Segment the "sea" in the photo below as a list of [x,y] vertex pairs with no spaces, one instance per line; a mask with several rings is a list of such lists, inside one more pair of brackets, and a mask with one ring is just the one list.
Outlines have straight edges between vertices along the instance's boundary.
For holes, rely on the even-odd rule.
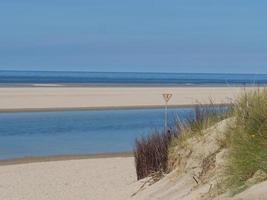
[[203,74],[193,73],[122,73],[100,72],[66,72],[26,71],[0,71],[0,85],[29,85],[40,84],[77,85],[81,86],[85,85],[102,86],[141,86],[189,86],[222,86],[237,85],[241,86],[250,85],[267,85],[267,74],[209,74],[201,73]]
[[[31,112],[0,113],[0,160],[39,156],[74,155],[82,155],[108,153],[123,152],[131,152],[134,148],[135,140],[139,138],[144,137],[156,131],[161,132],[164,127],[164,109],[144,109],[129,109],[77,111]],[[80,86],[141,86],[181,86],[185,87],[194,86],[231,86],[235,85],[242,86],[267,85],[267,75],[261,74],[173,74],[147,73],[119,73],[63,72],[17,71],[0,71],[0,87],[21,87],[26,85],[34,87],[38,84]],[[181,120],[194,116],[193,108],[172,108],[168,110],[170,126],[177,119]]]

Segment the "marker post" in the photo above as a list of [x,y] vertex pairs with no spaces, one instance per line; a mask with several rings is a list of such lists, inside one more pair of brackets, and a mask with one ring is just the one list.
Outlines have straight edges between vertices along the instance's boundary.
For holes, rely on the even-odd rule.
[[162,94],[163,97],[165,101],[165,119],[164,132],[166,133],[168,125],[168,103],[172,97],[172,94],[168,93],[164,93],[166,94]]

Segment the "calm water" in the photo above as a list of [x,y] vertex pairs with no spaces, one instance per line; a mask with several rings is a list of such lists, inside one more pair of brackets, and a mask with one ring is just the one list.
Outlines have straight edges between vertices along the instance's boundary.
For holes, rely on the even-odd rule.
[[[163,109],[145,109],[141,110],[114,110],[92,111],[42,112],[8,113],[0,113],[0,159],[5,159],[29,156],[42,156],[72,154],[88,154],[114,152],[131,151],[136,138],[151,133],[152,129],[162,129],[164,113]],[[68,72],[32,72],[0,71],[0,86],[12,85],[51,84],[106,85],[104,86],[117,85],[176,85],[189,86],[187,85],[202,86],[206,86],[213,85],[217,86],[226,85],[267,84],[267,75],[215,74],[167,74],[145,73],[102,73]],[[182,118],[192,114],[192,109],[174,109],[170,110],[171,119],[177,114]]]
[[[131,151],[135,138],[151,133],[152,130],[163,128],[164,109],[142,109],[140,110],[114,110],[92,111],[77,111],[55,112],[36,112],[14,113],[0,113],[0,159],[5,159],[29,156],[41,156],[71,154],[89,154],[109,152]],[[171,109],[169,113],[170,117],[174,119],[178,113],[181,118],[192,115],[192,109]]]
[[95,85],[164,85],[193,85],[197,86],[204,85],[245,85],[249,84],[258,85],[267,84],[267,75],[263,74],[257,74],[259,75],[251,74],[185,74],[181,73],[179,74],[171,73],[173,74],[161,73],[101,73],[79,72],[51,72],[7,71],[0,71],[0,84],[62,84]]

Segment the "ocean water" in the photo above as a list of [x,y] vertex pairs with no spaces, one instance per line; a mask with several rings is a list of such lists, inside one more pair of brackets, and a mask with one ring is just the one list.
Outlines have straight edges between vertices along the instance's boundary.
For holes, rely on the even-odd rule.
[[[40,112],[4,113],[0,113],[0,159],[8,159],[29,156],[72,155],[119,152],[132,150],[135,139],[151,133],[155,129],[162,130],[164,123],[164,109],[134,109],[132,110],[115,110],[83,111]],[[267,75],[256,75],[250,74],[246,75],[238,74],[233,75],[229,74],[176,74],[142,73],[102,73],[68,72],[50,72],[0,71],[0,86],[20,86],[38,84],[48,84],[91,85],[108,86],[117,85],[122,86],[127,85],[150,86],[154,86],[158,85],[163,86],[175,85],[184,86],[207,86],[252,85],[263,85],[267,84]],[[169,110],[170,119],[174,119],[178,115],[182,120],[193,114],[192,108],[185,108],[183,109],[173,109]]]
[[103,85],[107,86],[116,85],[157,85],[166,86],[170,85],[193,86],[206,86],[213,85],[217,86],[238,85],[267,85],[267,75],[263,74],[196,74],[174,73],[170,74],[166,73],[103,73],[81,72],[55,72],[21,71],[0,71],[0,85],[19,84],[17,85],[38,84],[63,84],[86,85]]
[[[149,134],[154,130],[162,130],[164,125],[164,109],[135,109],[133,110],[109,110],[87,111],[39,112],[5,113],[0,113],[0,159],[5,159],[18,158],[28,156],[72,155],[103,153],[114,152],[132,151],[135,139],[145,135]],[[170,121],[174,121],[178,116],[182,119],[193,116],[193,108],[184,108],[182,109],[169,109],[169,115]]]

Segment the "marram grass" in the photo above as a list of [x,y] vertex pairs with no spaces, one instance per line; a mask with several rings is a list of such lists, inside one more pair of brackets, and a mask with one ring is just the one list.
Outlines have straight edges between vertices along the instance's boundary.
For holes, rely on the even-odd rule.
[[226,187],[230,189],[233,194],[240,192],[248,187],[248,181],[254,176],[256,172],[260,171],[267,172],[267,90],[262,90],[244,94],[239,100],[234,107],[233,115],[234,115],[236,123],[234,127],[233,127],[228,131],[226,144],[229,149],[229,157],[227,162],[227,166],[225,171],[226,179]]
[[195,107],[194,111],[194,115],[182,121],[178,120],[176,121],[175,126],[171,128],[169,132],[163,133],[159,133],[155,132],[144,138],[137,139],[135,143],[135,147],[134,151],[136,170],[138,180],[152,175],[156,174],[160,176],[163,174],[168,173],[171,168],[168,164],[170,163],[169,159],[171,159],[175,144],[181,143],[184,139],[189,137],[194,134],[199,134],[203,130],[211,126],[217,122],[225,118],[226,110],[225,106],[218,106],[211,103],[210,105],[199,105]]
[[[262,90],[246,93],[240,97],[236,103],[230,106],[230,109],[225,109],[225,107],[219,108],[211,104],[210,106],[196,106],[194,116],[181,122],[178,120],[171,132],[161,134],[155,133],[145,138],[140,139],[136,141],[135,152],[136,171],[139,180],[155,173],[163,174],[168,172],[172,168],[170,160],[175,158],[177,146],[186,148],[186,142],[190,137],[197,136],[201,137],[207,128],[224,119],[229,117],[233,118],[235,122],[233,126],[229,127],[226,133],[226,138],[223,144],[222,148],[226,148],[230,151],[226,160],[226,166],[224,176],[224,180],[221,186],[226,190],[230,191],[233,195],[240,192],[253,184],[263,181],[267,179],[267,90]],[[255,175],[261,176],[256,178]]]

